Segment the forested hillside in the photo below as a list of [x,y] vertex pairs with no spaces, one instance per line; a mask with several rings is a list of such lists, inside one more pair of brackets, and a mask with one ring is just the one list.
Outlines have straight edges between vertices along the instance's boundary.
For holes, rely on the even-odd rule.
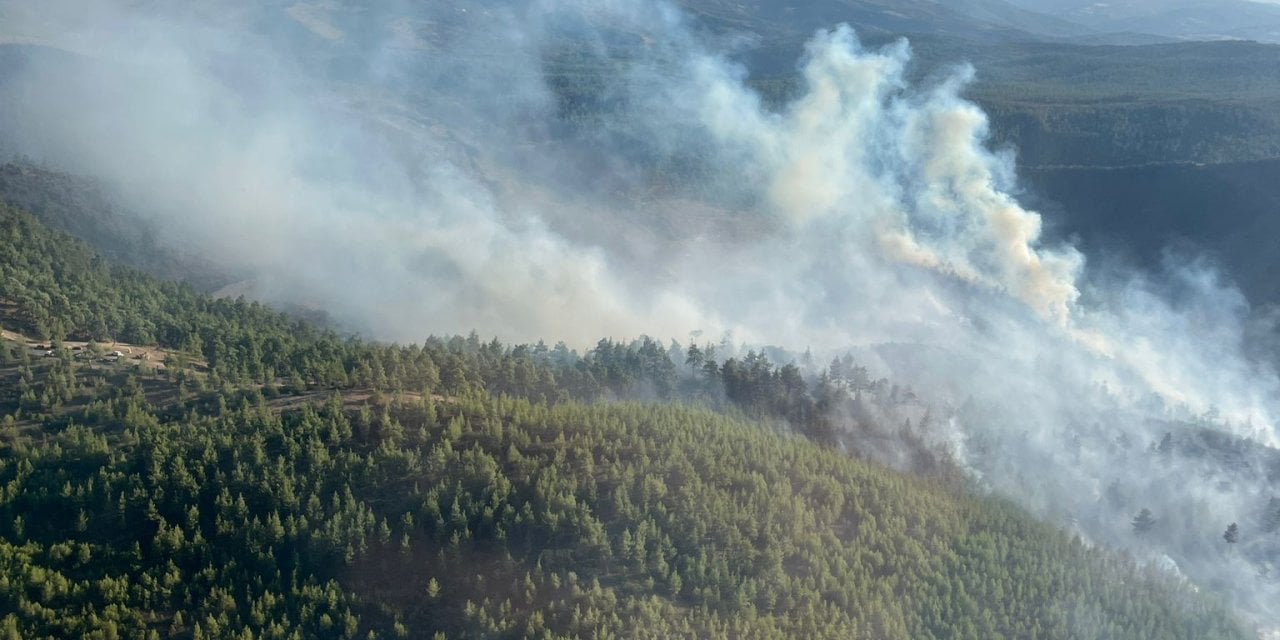
[[[976,74],[965,95],[980,104],[991,119],[994,142],[1014,149],[1023,167],[1117,167],[1142,165],[1238,162],[1268,159],[1280,156],[1280,123],[1276,116],[1280,98],[1280,78],[1273,71],[1280,62],[1280,46],[1247,42],[1205,42],[1132,46],[1091,46],[1061,43],[977,41],[914,34],[907,36],[914,53],[913,72],[919,77],[936,79],[964,65],[972,66]],[[771,41],[743,53],[753,72],[754,82],[766,95],[781,96],[795,90],[799,82],[792,61],[802,49],[800,41]],[[871,34],[867,39],[872,43],[889,42],[903,34],[888,38]]]
[[[888,638],[1245,638],[1222,608],[1162,572],[1088,547],[1000,501],[971,497],[953,484],[907,476],[827,448],[818,409],[825,393],[905,394],[839,361],[816,381],[758,355],[719,362],[701,346],[674,362],[669,349],[645,339],[629,345],[602,340],[592,352],[456,338],[407,347],[366,343],[320,330],[255,304],[222,301],[106,263],[78,241],[44,227],[27,214],[0,207],[0,323],[12,333],[0,353],[0,630],[9,638],[781,637]],[[108,352],[143,346],[164,358],[142,359]],[[681,402],[609,402],[610,398],[640,396]]]
[[1280,186],[1275,178],[1280,172],[1280,160],[1248,163],[1150,166],[1115,169],[1063,168],[1027,171],[1035,198],[1030,199],[1054,222],[1055,232],[1062,237],[1077,236],[1090,255],[1120,254],[1158,270],[1166,262],[1170,248],[1177,254],[1203,251],[1207,259],[1217,263],[1256,306],[1263,307],[1280,301],[1280,283],[1275,276],[1280,270],[1280,256],[1269,248],[1280,232]]
[[93,180],[37,166],[30,162],[0,163],[0,200],[35,215],[47,226],[91,241],[95,250],[114,263],[130,266],[163,279],[185,281],[204,291],[213,291],[234,279],[202,256],[180,253],[161,242],[155,228],[137,212],[122,206],[106,187]]

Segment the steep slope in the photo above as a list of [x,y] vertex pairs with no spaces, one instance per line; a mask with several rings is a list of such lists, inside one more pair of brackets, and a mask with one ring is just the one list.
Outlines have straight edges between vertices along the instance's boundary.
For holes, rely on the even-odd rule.
[[1274,2],[1241,0],[1124,0],[1102,3],[1085,0],[1013,0],[1016,5],[1106,32],[1136,31],[1194,40],[1232,38],[1280,43],[1280,9]]
[[1033,40],[1044,38],[1085,36],[1092,32],[1088,28],[1038,12],[1026,10],[1003,0],[965,0],[961,2],[937,2],[933,0],[826,0],[803,3],[777,3],[767,2],[739,3],[720,0],[681,0],[680,4],[691,14],[715,26],[759,31],[771,37],[802,34],[840,22],[847,22],[862,31],[873,34],[947,35],[957,37],[1008,40]]
[[1171,249],[1177,257],[1203,252],[1205,259],[1218,265],[1257,305],[1264,306],[1280,301],[1280,285],[1275,276],[1280,270],[1280,257],[1274,249],[1275,238],[1280,237],[1280,186],[1275,177],[1280,174],[1280,161],[1271,160],[1247,163],[1160,165],[1110,169],[1081,167],[1031,169],[1026,172],[1034,201],[1056,224],[1055,232],[1062,237],[1077,235],[1091,254],[1132,260],[1154,270],[1160,269]]
[[135,268],[160,278],[185,281],[202,290],[211,291],[227,284],[233,277],[203,257],[176,252],[156,236],[157,232],[147,220],[120,205],[104,186],[91,180],[25,164],[0,164],[0,201],[33,213],[46,225],[91,242],[96,250],[115,262]]
[[[990,116],[995,143],[1015,149],[1022,167],[1109,167],[1159,164],[1240,162],[1280,157],[1280,78],[1273,70],[1280,66],[1280,46],[1245,42],[1178,43],[1137,46],[1087,45],[1038,42],[977,42],[924,35],[909,38],[917,57],[912,66],[917,77],[934,81],[964,65],[972,66],[976,77],[965,92]],[[790,62],[799,52],[799,44],[784,46],[771,42],[743,54],[754,74],[756,85],[775,98],[793,93],[800,82]]]
[[[13,637],[361,637],[572,637],[603,634],[679,637],[1059,638],[1074,634],[1134,638],[1244,638],[1221,609],[1162,574],[1090,549],[999,501],[981,500],[870,465],[759,425],[695,409],[647,404],[537,403],[488,395],[465,372],[514,367],[519,349],[384,347],[345,342],[252,305],[213,300],[96,262],[80,244],[4,207],[0,292],[6,328],[30,329],[32,309],[47,303],[48,325],[72,327],[102,317],[130,316],[154,325],[160,342],[183,340],[206,357],[208,369],[180,362],[158,373],[142,363],[86,363],[57,345],[49,358],[5,342],[0,511],[0,626]],[[554,389],[556,382],[532,367],[511,376]],[[310,402],[273,403],[282,379],[285,387]],[[107,289],[120,294],[80,298]]]
[[[980,27],[963,13],[986,11],[977,5],[960,7],[927,2],[834,2],[795,6],[793,12],[772,3],[737,4],[705,2],[686,3],[696,20],[753,36],[742,40],[735,54],[749,66],[753,84],[775,99],[795,92],[795,61],[813,28],[851,20],[868,40],[881,41],[908,34],[917,53],[916,75],[935,79],[962,62],[973,63],[977,78],[967,93],[991,115],[994,144],[1014,149],[1023,169],[1129,167],[1156,164],[1252,162],[1280,156],[1280,58],[1280,47],[1250,43],[1198,43],[1135,47],[1090,47],[1000,37],[990,24]],[[444,129],[432,113],[449,108],[417,94],[389,97],[378,91],[344,85],[374,51],[414,52],[429,62],[464,45],[458,33],[472,34],[488,9],[460,2],[445,19],[415,22],[394,11],[361,11],[356,5],[330,4],[309,6],[304,14],[277,3],[242,7],[209,18],[211,23],[279,36],[279,46],[295,50],[320,83],[332,82],[332,101],[360,114],[360,125],[401,143],[393,152],[413,159],[450,158],[470,170],[478,144],[467,144],[468,132],[456,128],[441,136],[421,132]],[[547,53],[543,80],[571,108],[551,131],[573,130],[583,108],[608,108],[610,102],[599,94],[619,68],[572,48],[588,46],[566,37],[563,65],[559,50]],[[0,46],[0,95],[28,96],[59,84],[46,81],[54,76],[73,85],[97,76],[69,54],[38,47]],[[1,150],[55,153],[50,144],[22,145],[23,137],[54,128],[27,126],[34,118],[18,98],[0,101]],[[191,278],[231,252],[222,247],[195,261],[190,245],[177,252],[179,260],[136,265],[160,275]],[[1089,213],[1110,208],[1108,199],[1073,199],[1063,211],[1063,227],[1083,228],[1102,217]],[[610,237],[619,243],[633,237],[643,260],[660,263],[662,257],[641,254],[667,238],[645,237],[631,225]],[[1214,248],[1230,255],[1265,255],[1257,234],[1240,234],[1241,244]],[[276,300],[304,307],[315,300],[294,286],[267,286]],[[102,170],[90,158],[98,156],[62,148],[69,170],[86,173]],[[658,191],[669,177],[696,184],[700,174],[684,165],[659,167]],[[575,159],[596,171],[588,182],[608,185],[609,163],[575,151]],[[156,253],[143,232],[139,243],[106,253],[135,259]],[[38,197],[24,199],[7,186],[1,197],[46,215]],[[716,225],[715,235],[755,234],[749,223]],[[253,74],[236,69],[236,87],[254,99]],[[209,291],[243,278],[214,276],[195,283]],[[342,38],[327,38],[313,30],[318,24],[341,25]],[[598,129],[589,118],[579,123],[588,150]],[[532,192],[529,183],[513,182],[506,191],[516,200]],[[1257,267],[1234,273],[1253,293]],[[1178,187],[1157,180],[1144,187],[1158,192]],[[619,39],[638,47],[636,34],[620,34]],[[70,135],[56,140],[81,144],[84,136]],[[1212,225],[1213,219],[1202,210],[1198,224]],[[678,210],[672,219],[701,219]],[[1052,198],[1052,184],[1035,186]],[[1188,219],[1197,212],[1184,209],[1176,218]],[[26,189],[32,180],[6,181]],[[481,170],[474,173],[490,179],[495,171]],[[209,242],[196,242],[195,250],[208,249]],[[257,271],[284,272],[279,265]],[[493,154],[508,154],[512,148],[503,146]],[[477,53],[486,43],[473,43]],[[199,269],[182,268],[193,261]]]

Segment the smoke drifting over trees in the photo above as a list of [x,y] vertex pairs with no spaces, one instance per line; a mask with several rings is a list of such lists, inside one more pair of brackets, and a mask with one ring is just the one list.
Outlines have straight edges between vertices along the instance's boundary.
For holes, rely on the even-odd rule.
[[[601,335],[683,337],[694,331],[824,353],[858,347],[875,373],[911,384],[933,406],[933,427],[978,483],[1091,540],[1124,546],[1223,595],[1264,623],[1280,623],[1268,606],[1280,592],[1265,570],[1280,548],[1254,521],[1268,504],[1271,462],[1233,437],[1275,447],[1279,383],[1273,370],[1242,352],[1248,301],[1211,271],[1188,261],[1160,274],[1097,272],[1072,246],[1045,246],[1038,215],[1019,206],[1011,154],[986,148],[987,117],[961,94],[974,71],[961,64],[930,85],[909,83],[910,44],[868,50],[848,26],[816,33],[800,63],[805,88],[786,105],[766,104],[746,86],[748,71],[731,62],[746,37],[704,33],[664,2],[534,0],[487,5],[387,3],[368,9],[315,5],[167,9],[123,3],[44,2],[39,11],[4,1],[4,38],[29,45],[5,76],[0,128],[12,151],[107,180],[182,247],[252,273],[258,293],[267,300],[324,307],[346,325],[388,340],[475,329],[514,340],[561,339],[582,345]],[[1227,466],[1206,453],[1205,437],[1240,446],[1242,461]],[[1223,526],[1240,522],[1232,554],[1223,548]],[[1171,431],[1173,454],[1160,455],[1149,446]]]

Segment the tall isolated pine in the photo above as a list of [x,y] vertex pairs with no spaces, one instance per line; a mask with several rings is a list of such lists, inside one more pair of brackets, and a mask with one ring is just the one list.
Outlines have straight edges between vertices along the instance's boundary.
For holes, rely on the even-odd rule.
[[1226,529],[1223,535],[1225,541],[1230,544],[1234,544],[1238,542],[1239,538],[1239,529],[1237,523],[1233,522]]
[[1135,534],[1142,536],[1148,533],[1153,529],[1156,522],[1151,511],[1147,508],[1143,508],[1132,520],[1132,526]]

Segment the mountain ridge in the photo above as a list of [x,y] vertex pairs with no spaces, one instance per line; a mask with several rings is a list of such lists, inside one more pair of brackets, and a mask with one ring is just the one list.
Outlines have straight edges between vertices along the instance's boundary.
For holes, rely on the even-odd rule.
[[[774,636],[912,638],[986,637],[1057,638],[1082,630],[1138,638],[1244,638],[1244,630],[1216,603],[1162,572],[1089,547],[1003,501],[966,495],[954,485],[897,474],[750,420],[690,406],[571,401],[539,362],[555,355],[462,337],[406,347],[345,341],[255,305],[215,299],[96,261],[82,243],[44,228],[32,217],[1,206],[0,298],[19,305],[0,325],[46,313],[31,284],[53,294],[60,316],[40,324],[55,337],[46,356],[8,338],[0,341],[0,425],[0,523],[0,602],[13,603],[0,625],[17,637],[242,638],[249,634],[294,637],[464,637],[481,634],[557,637],[636,632],[679,637]],[[134,360],[87,361],[57,338],[119,313],[138,318],[155,333],[134,335],[139,343],[169,344],[164,370]]]

